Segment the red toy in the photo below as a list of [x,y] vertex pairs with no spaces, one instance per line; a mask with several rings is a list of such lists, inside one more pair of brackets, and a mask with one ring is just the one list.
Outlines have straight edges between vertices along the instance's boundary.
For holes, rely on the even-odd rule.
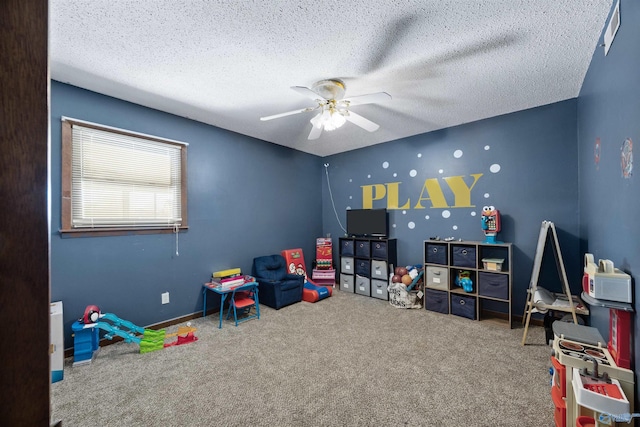
[[617,309],[610,309],[610,323],[608,349],[618,366],[623,368],[630,369],[631,363],[631,352],[630,343],[632,338],[630,333],[631,321],[631,312]]
[[95,323],[99,320],[100,316],[100,309],[95,305],[88,305],[85,309],[84,316],[83,314],[82,322],[85,324],[90,324]]
[[494,206],[484,206],[481,217],[481,222],[483,231],[485,235],[485,243],[501,243],[496,240],[498,232],[500,232],[501,228],[500,213]]
[[305,277],[302,300],[313,303],[332,295],[332,286],[321,286],[309,280],[306,270],[302,249],[296,249],[283,250],[281,254],[285,259],[287,264],[289,273],[301,275]]

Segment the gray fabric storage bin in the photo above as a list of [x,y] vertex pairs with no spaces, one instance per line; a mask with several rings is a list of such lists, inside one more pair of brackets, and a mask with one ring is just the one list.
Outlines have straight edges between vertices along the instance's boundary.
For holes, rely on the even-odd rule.
[[452,293],[451,296],[451,314],[471,319],[476,321],[476,298]]
[[426,286],[430,288],[438,289],[443,290],[448,290],[449,286],[448,273],[448,268],[444,267],[426,266]]
[[355,255],[356,257],[360,257],[369,258],[370,256],[370,241],[366,240],[356,240],[355,243]]
[[353,257],[355,253],[354,250],[354,241],[352,240],[346,240],[342,239],[341,241],[340,239],[340,255],[343,256],[348,256]]
[[341,291],[345,291],[353,293],[354,291],[354,275],[342,274],[340,276],[340,289]]
[[351,274],[355,274],[355,267],[354,258],[350,257],[341,257],[341,267],[340,272],[343,273]]
[[485,296],[507,300],[509,299],[509,278],[506,274],[501,274],[482,272],[478,272],[478,293],[483,296]]
[[425,289],[425,308],[428,310],[437,312],[445,314],[449,314],[449,306],[447,292],[429,289]]
[[447,265],[447,244],[429,243],[425,243],[425,259],[426,263],[438,264]]
[[356,275],[355,278],[355,293],[358,294],[366,296],[370,296],[371,295],[370,280],[369,278]]
[[382,260],[371,260],[371,273],[370,277],[373,279],[388,280],[388,274],[387,262]]
[[388,254],[387,243],[386,241],[373,241],[371,244],[371,250],[372,258],[377,258],[386,259]]
[[371,274],[371,260],[367,259],[356,259],[355,262],[356,263],[355,268],[355,273],[358,275],[369,278]]
[[455,266],[471,268],[476,268],[476,248],[473,246],[452,246],[452,265]]
[[371,279],[371,297],[380,298],[378,299],[388,300],[388,292],[387,288],[388,284],[388,281],[383,280]]

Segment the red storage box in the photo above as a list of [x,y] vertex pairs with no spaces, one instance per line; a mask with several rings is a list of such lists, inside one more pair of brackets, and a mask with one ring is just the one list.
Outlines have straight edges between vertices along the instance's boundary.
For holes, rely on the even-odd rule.
[[318,269],[332,269],[332,238],[316,238],[316,265]]
[[551,391],[552,400],[555,406],[554,417],[556,427],[566,427],[566,404],[564,400],[560,395],[560,390],[554,386]]

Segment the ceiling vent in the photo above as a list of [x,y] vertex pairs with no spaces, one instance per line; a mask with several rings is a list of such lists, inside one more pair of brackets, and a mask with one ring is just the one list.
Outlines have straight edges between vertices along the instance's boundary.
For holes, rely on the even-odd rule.
[[619,0],[618,1],[614,9],[608,24],[606,31],[604,35],[604,50],[606,56],[608,52],[620,25],[620,4]]

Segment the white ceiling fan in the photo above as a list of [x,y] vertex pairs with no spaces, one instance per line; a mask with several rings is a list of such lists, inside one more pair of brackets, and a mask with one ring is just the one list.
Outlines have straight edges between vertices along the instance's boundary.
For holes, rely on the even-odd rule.
[[352,123],[370,132],[377,131],[379,125],[351,111],[350,107],[357,105],[382,102],[390,100],[391,96],[385,92],[380,92],[362,95],[349,98],[343,98],[346,90],[346,85],[341,79],[326,79],[314,83],[311,88],[296,86],[290,87],[303,96],[313,99],[318,105],[260,118],[260,120],[265,121],[296,114],[319,110],[318,114],[311,119],[312,127],[308,140],[318,139],[323,129],[329,131],[339,128],[347,121]]

